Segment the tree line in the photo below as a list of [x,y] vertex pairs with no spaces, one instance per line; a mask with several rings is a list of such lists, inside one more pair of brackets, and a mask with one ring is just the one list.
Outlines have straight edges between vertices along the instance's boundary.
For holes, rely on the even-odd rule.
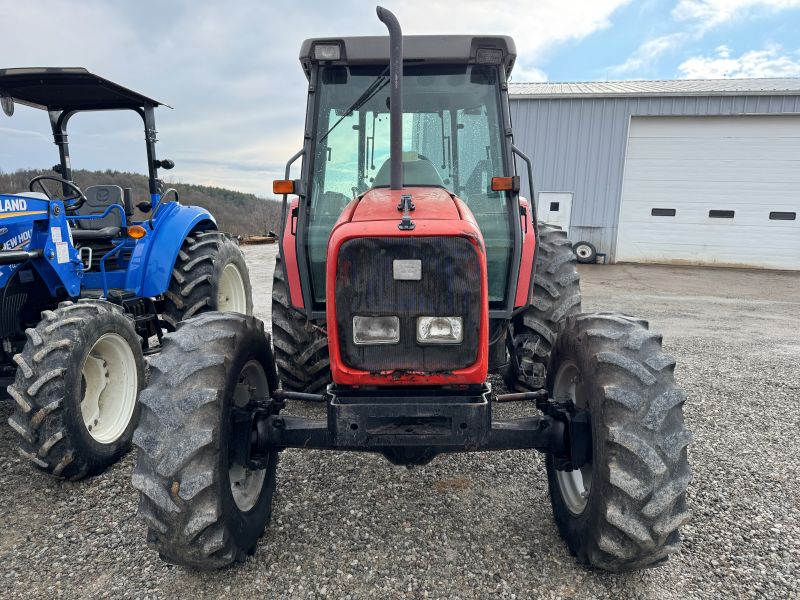
[[[182,204],[200,206],[210,211],[216,219],[221,230],[240,236],[265,235],[270,231],[278,232],[281,209],[281,204],[278,200],[260,198],[255,195],[217,187],[178,183],[164,183],[164,189],[175,188],[178,193]],[[94,185],[118,185],[123,188],[130,188],[134,205],[149,200],[148,180],[146,176],[134,173],[109,170],[101,171],[75,170],[73,174],[73,180],[82,190]],[[26,169],[8,173],[0,172],[0,193],[19,193],[27,190],[29,181],[39,175],[56,175],[50,170],[36,170]],[[60,192],[57,184],[50,182],[49,189]],[[144,215],[137,210],[136,218],[141,219]]]

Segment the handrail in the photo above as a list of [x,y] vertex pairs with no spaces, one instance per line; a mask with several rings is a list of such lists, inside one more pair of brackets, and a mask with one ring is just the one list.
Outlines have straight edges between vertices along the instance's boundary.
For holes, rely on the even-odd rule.
[[109,293],[106,274],[105,267],[105,261],[109,258],[119,253],[125,245],[125,240],[123,240],[118,244],[110,251],[104,255],[101,259],[99,264],[100,268],[103,287],[104,294],[104,298],[108,299],[108,293]]
[[530,199],[529,203],[531,214],[535,242],[532,269],[530,283],[530,289],[533,289],[536,274],[537,258],[540,244],[537,209],[537,203],[534,193],[534,189],[532,165],[532,160],[523,152],[512,143],[512,153],[518,156],[526,163],[528,176]]
[[[119,210],[121,215],[121,228],[127,228],[127,220],[124,208],[121,204],[111,204],[101,215],[70,215],[65,218],[70,221],[89,220],[96,220],[104,218],[110,214],[112,210]],[[103,288],[104,296],[107,299],[109,291],[105,267],[106,260],[119,253],[125,245],[126,240],[122,238],[116,246],[102,257],[99,263]]]
[[153,221],[154,217],[161,206],[163,201],[164,197],[170,193],[174,193],[176,202],[179,202],[179,194],[175,188],[170,188],[165,191],[159,195],[158,202],[152,207],[150,216],[148,220],[148,225],[151,231],[153,230]]
[[127,227],[127,220],[124,208],[121,204],[111,204],[101,215],[65,215],[68,221],[91,220],[96,220],[106,218],[114,209],[119,210],[122,220],[121,225],[122,229]]
[[[282,208],[280,225],[279,229],[280,233],[280,241],[282,246],[284,227],[286,221],[287,207],[288,194],[283,194],[282,199]],[[285,169],[285,175],[284,179],[288,180],[290,177],[291,166],[296,160],[305,154],[305,149],[301,149],[288,160]]]
[[[534,195],[532,164],[532,160],[516,146],[512,144],[512,152],[522,159],[527,165],[528,180],[529,184],[530,200],[532,207],[533,222],[535,227],[538,222],[536,208],[536,199]],[[538,231],[536,231],[537,235]]]

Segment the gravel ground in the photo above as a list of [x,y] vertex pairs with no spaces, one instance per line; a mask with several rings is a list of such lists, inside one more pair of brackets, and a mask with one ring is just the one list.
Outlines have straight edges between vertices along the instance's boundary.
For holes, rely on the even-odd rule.
[[[132,454],[101,476],[80,483],[58,482],[37,473],[16,455],[11,429],[0,427],[0,505],[5,510],[0,527],[1,597],[315,597],[354,598],[495,597],[592,598],[800,597],[800,480],[797,432],[800,427],[799,274],[718,269],[629,266],[598,266],[583,269],[585,310],[619,310],[650,319],[653,328],[664,332],[666,349],[678,358],[677,377],[689,394],[685,415],[696,436],[689,455],[695,472],[689,499],[695,518],[685,529],[684,551],[662,568],[615,576],[576,566],[559,537],[552,519],[541,456],[529,451],[440,457],[428,466],[411,470],[392,466],[381,457],[341,453],[286,451],[281,459],[273,522],[253,558],[242,566],[211,574],[200,574],[165,565],[144,543],[144,527],[135,517],[137,498],[129,483],[133,462]],[[256,292],[256,313],[267,321],[273,246],[246,248]],[[4,423],[12,408],[7,400],[0,403],[0,418]],[[503,405],[502,413],[520,412],[528,407]],[[292,406],[292,412],[322,410],[312,406]]]

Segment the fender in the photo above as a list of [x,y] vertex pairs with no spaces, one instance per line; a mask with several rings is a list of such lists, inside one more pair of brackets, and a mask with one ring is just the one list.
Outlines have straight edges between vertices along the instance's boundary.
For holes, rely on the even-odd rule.
[[535,253],[537,243],[533,221],[533,213],[529,206],[528,200],[519,196],[520,217],[522,227],[523,241],[523,245],[521,257],[521,261],[514,306],[517,308],[526,306],[532,302],[533,288],[532,276],[534,271]]
[[299,203],[299,198],[294,198],[291,202],[286,217],[286,221],[283,225],[282,245],[281,250],[285,275],[286,276],[290,294],[290,299],[292,306],[301,311],[305,308],[302,292],[296,246],[297,242],[296,230],[297,214]]
[[217,226],[215,219],[207,210],[196,206],[185,206],[172,202],[160,208],[158,217],[154,221],[154,230],[149,232],[143,241],[148,243],[138,243],[131,258],[126,288],[133,289],[138,296],[151,297],[162,294],[168,289],[172,271],[182,244],[187,235],[196,229],[203,227],[216,230]]

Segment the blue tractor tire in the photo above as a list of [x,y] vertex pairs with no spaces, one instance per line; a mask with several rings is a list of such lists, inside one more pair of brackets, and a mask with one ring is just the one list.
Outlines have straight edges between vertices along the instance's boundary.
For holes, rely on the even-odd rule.
[[14,357],[17,368],[15,382],[7,388],[15,403],[15,410],[9,419],[9,425],[19,435],[19,452],[42,470],[57,477],[73,480],[100,473],[120,458],[129,448],[139,417],[138,394],[145,382],[145,368],[140,337],[136,333],[133,320],[116,305],[100,300],[81,300],[76,303],[63,301],[55,311],[44,311],[37,327],[26,329],[27,341],[22,352]]
[[184,240],[173,268],[168,289],[165,295],[165,303],[162,319],[174,330],[179,322],[199,314],[210,311],[235,312],[248,315],[253,313],[252,289],[244,256],[238,245],[229,234],[214,230],[192,232]]

